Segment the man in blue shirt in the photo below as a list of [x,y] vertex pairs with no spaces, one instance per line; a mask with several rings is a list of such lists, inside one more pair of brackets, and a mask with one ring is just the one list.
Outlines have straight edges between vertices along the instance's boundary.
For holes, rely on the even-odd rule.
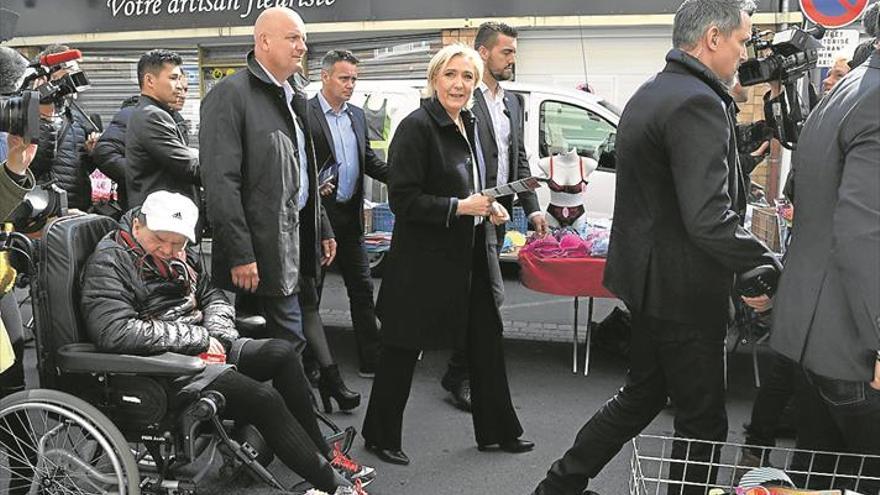
[[337,258],[348,293],[359,358],[360,376],[372,377],[380,346],[376,319],[374,313],[373,286],[364,242],[363,207],[365,174],[384,183],[387,175],[387,164],[377,157],[366,137],[366,121],[363,109],[347,103],[352,95],[358,75],[358,59],[348,50],[332,50],[323,57],[321,74],[322,90],[309,101],[311,122],[323,204],[333,226],[337,243]]

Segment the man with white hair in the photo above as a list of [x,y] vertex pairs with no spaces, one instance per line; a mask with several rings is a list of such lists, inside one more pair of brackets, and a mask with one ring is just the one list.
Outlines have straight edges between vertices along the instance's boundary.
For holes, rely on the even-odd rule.
[[207,199],[207,214],[213,229],[213,274],[219,287],[237,292],[236,307],[265,316],[271,335],[291,340],[301,350],[305,342],[302,330],[302,313],[298,298],[300,275],[317,277],[321,264],[328,264],[335,255],[335,241],[318,195],[313,146],[307,123],[307,100],[304,94],[290,82],[294,75],[302,72],[306,48],[306,27],[301,17],[289,8],[278,7],[265,10],[256,21],[254,28],[254,49],[247,56],[247,67],[219,82],[204,98],[201,109],[200,146],[201,176]]

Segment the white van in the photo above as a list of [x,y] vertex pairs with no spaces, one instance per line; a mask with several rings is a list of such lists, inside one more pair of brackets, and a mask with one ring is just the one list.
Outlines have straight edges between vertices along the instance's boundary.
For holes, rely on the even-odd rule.
[[[551,153],[575,148],[580,155],[594,158],[599,161],[599,167],[590,177],[585,196],[585,208],[589,218],[610,218],[613,212],[615,185],[615,161],[614,144],[620,111],[611,104],[600,97],[581,91],[535,84],[505,83],[501,83],[505,90],[521,94],[525,102],[525,144],[533,174],[538,173],[537,162]],[[351,103],[366,109],[369,127],[382,127],[387,138],[384,143],[372,146],[381,154],[389,142],[399,122],[419,106],[421,88],[425,85],[424,80],[363,80],[357,82]],[[378,203],[387,199],[384,188],[367,185],[367,198]],[[544,209],[549,201],[549,193],[545,186],[538,190],[539,203]],[[310,97],[320,90],[321,82],[308,84],[306,90]]]

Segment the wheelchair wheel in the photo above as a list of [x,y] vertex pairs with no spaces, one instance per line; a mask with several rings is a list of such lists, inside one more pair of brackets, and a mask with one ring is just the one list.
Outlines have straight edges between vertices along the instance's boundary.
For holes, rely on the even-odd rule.
[[37,389],[18,392],[0,400],[0,454],[0,480],[0,492],[18,495],[33,493],[58,494],[140,495],[138,469],[125,438],[103,413],[84,401],[68,394],[53,390]]

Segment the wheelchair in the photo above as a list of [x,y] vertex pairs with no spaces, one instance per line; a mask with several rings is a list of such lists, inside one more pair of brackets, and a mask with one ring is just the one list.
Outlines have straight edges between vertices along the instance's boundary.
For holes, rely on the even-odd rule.
[[[168,353],[147,356],[102,353],[87,339],[79,307],[80,272],[100,239],[118,225],[112,218],[92,215],[57,218],[46,226],[41,239],[33,243],[22,234],[10,233],[0,240],[0,249],[18,253],[27,261],[30,275],[38,376],[41,388],[19,392],[0,400],[0,490],[8,486],[10,495],[46,493],[90,493],[124,495],[195,495],[198,486],[218,459],[222,461],[221,476],[233,476],[243,473],[276,489],[285,490],[267,467],[275,457],[256,429],[249,425],[235,425],[221,419],[225,398],[215,390],[182,399],[172,387],[174,380],[202,373],[206,365],[199,357]],[[329,430],[327,441],[348,453],[355,434],[354,428],[340,429],[325,415],[316,410],[319,419]],[[252,334],[265,324],[259,316],[238,320],[239,327]]]

